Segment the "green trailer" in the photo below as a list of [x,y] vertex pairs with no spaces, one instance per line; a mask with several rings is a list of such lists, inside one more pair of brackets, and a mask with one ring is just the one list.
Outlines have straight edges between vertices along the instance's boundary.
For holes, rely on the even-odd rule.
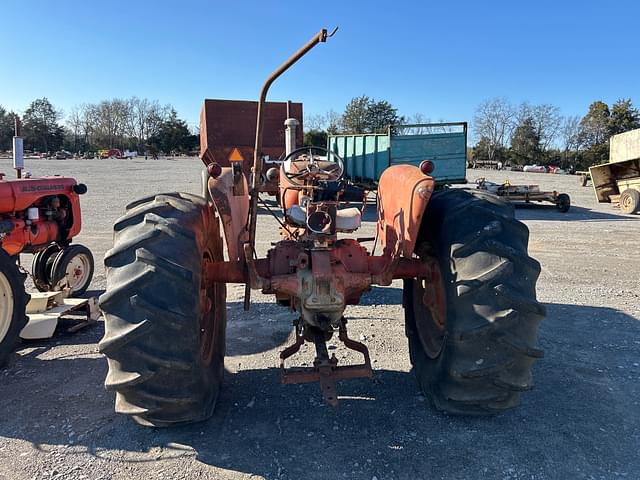
[[344,159],[345,175],[355,184],[370,189],[375,189],[382,172],[391,165],[402,164],[412,164],[418,166],[425,160],[430,160],[434,166],[432,175],[439,184],[466,183],[467,129],[467,122],[455,122],[390,126],[385,134],[363,134],[329,135],[327,148]]

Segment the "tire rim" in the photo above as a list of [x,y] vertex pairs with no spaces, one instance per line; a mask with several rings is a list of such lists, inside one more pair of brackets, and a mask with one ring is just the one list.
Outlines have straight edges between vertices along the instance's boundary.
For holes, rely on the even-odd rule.
[[70,259],[65,269],[65,275],[56,285],[56,290],[61,290],[66,287],[70,289],[73,292],[80,290],[85,286],[89,278],[91,269],[91,262],[88,256],[83,253],[79,253]]
[[438,357],[442,351],[446,340],[446,295],[439,266],[435,259],[426,259],[431,271],[430,278],[420,277],[414,280],[413,287],[415,320],[419,339],[428,357],[434,359]]
[[622,199],[622,209],[626,211],[632,209],[632,205],[633,201],[630,195],[624,195]]
[[1,299],[0,308],[0,342],[3,341],[9,330],[12,321],[14,305],[14,298],[12,289],[8,279],[4,274],[0,272],[0,301]]

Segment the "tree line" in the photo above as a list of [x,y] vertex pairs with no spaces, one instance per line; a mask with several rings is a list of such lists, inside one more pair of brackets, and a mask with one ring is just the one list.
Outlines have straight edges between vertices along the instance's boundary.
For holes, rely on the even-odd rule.
[[135,150],[152,154],[159,152],[169,153],[193,151],[198,148],[199,136],[190,131],[186,122],[178,117],[174,108],[170,105],[161,105],[158,101],[133,97],[129,99],[115,99],[83,104],[73,107],[62,123],[63,115],[47,98],[37,99],[30,103],[21,116],[0,106],[0,150],[11,150],[14,131],[14,118],[20,117],[25,150],[42,153],[49,153],[63,149],[74,153],[93,152],[103,149]]
[[[608,160],[608,141],[612,135],[640,127],[640,114],[630,99],[621,99],[610,106],[601,101],[595,101],[589,107],[585,116],[563,116],[558,107],[550,104],[533,105],[527,102],[516,105],[503,98],[494,98],[482,102],[476,109],[471,125],[476,141],[469,151],[470,161],[502,163],[508,165],[538,164],[543,165],[555,164],[568,169],[583,169]],[[305,144],[326,146],[328,134],[385,133],[390,125],[400,130],[401,125],[431,123],[431,119],[419,113],[408,116],[399,115],[397,109],[387,100],[376,100],[365,95],[352,98],[341,114],[331,110],[324,114],[309,115],[305,119]],[[431,133],[433,129],[424,128],[413,131],[418,134]]]
[[620,99],[609,107],[603,100],[591,103],[585,116],[562,116],[558,107],[549,104],[533,105],[525,102],[516,107],[504,98],[492,98],[481,103],[476,110],[473,121],[474,132],[478,140],[471,152],[473,161],[487,161],[518,165],[531,164],[548,165],[553,164],[568,169],[585,169],[590,166],[608,161],[609,149],[609,138],[613,135],[640,128],[640,112],[633,105],[631,99]]

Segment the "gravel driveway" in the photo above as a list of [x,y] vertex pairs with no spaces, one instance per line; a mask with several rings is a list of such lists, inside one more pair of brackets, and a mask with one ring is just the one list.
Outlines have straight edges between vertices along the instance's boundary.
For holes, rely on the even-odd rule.
[[[335,409],[323,405],[317,384],[290,386],[280,385],[276,354],[289,340],[292,315],[257,293],[250,313],[242,312],[242,285],[228,286],[229,325],[226,385],[213,418],[202,424],[166,430],[142,428],[113,412],[113,395],[102,388],[107,364],[96,348],[103,331],[102,323],[73,335],[61,334],[48,341],[24,344],[0,375],[0,479],[230,479],[253,478],[282,479],[415,479],[419,478],[494,479],[640,478],[640,216],[626,216],[607,205],[596,205],[591,187],[581,188],[575,176],[470,170],[468,179],[485,176],[490,180],[533,183],[570,194],[574,207],[564,215],[551,206],[517,209],[517,216],[530,227],[530,253],[543,264],[537,296],[547,306],[548,316],[541,325],[540,342],[546,357],[535,365],[536,389],[524,395],[521,407],[493,418],[456,418],[435,412],[421,396],[410,370],[401,303],[401,284],[371,290],[359,306],[348,308],[350,335],[367,343],[374,361],[375,379],[340,382],[341,405]],[[77,241],[92,249],[97,261],[92,294],[98,295],[106,285],[101,258],[111,245],[111,225],[129,201],[151,193],[179,190],[198,193],[201,163],[195,159],[58,161],[26,160],[33,173],[71,175],[88,185],[89,193],[83,199],[83,230]],[[258,226],[259,250],[263,252],[277,237],[275,220],[262,214]],[[308,347],[296,361],[308,362],[313,358]],[[10,174],[10,160],[0,160],[0,170]],[[368,221],[361,236],[373,231],[373,221]],[[340,351],[338,357],[347,362],[357,359]]]

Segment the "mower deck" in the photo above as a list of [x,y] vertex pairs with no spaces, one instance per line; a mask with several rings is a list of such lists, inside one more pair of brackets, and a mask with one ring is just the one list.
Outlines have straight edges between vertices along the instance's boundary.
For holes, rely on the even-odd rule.
[[69,318],[78,322],[66,331],[71,333],[95,323],[100,316],[96,297],[85,299],[67,298],[65,290],[58,292],[34,292],[30,294],[31,298],[27,306],[26,312],[28,317],[28,324],[21,330],[20,338],[30,340],[51,338],[55,331],[61,318]]

